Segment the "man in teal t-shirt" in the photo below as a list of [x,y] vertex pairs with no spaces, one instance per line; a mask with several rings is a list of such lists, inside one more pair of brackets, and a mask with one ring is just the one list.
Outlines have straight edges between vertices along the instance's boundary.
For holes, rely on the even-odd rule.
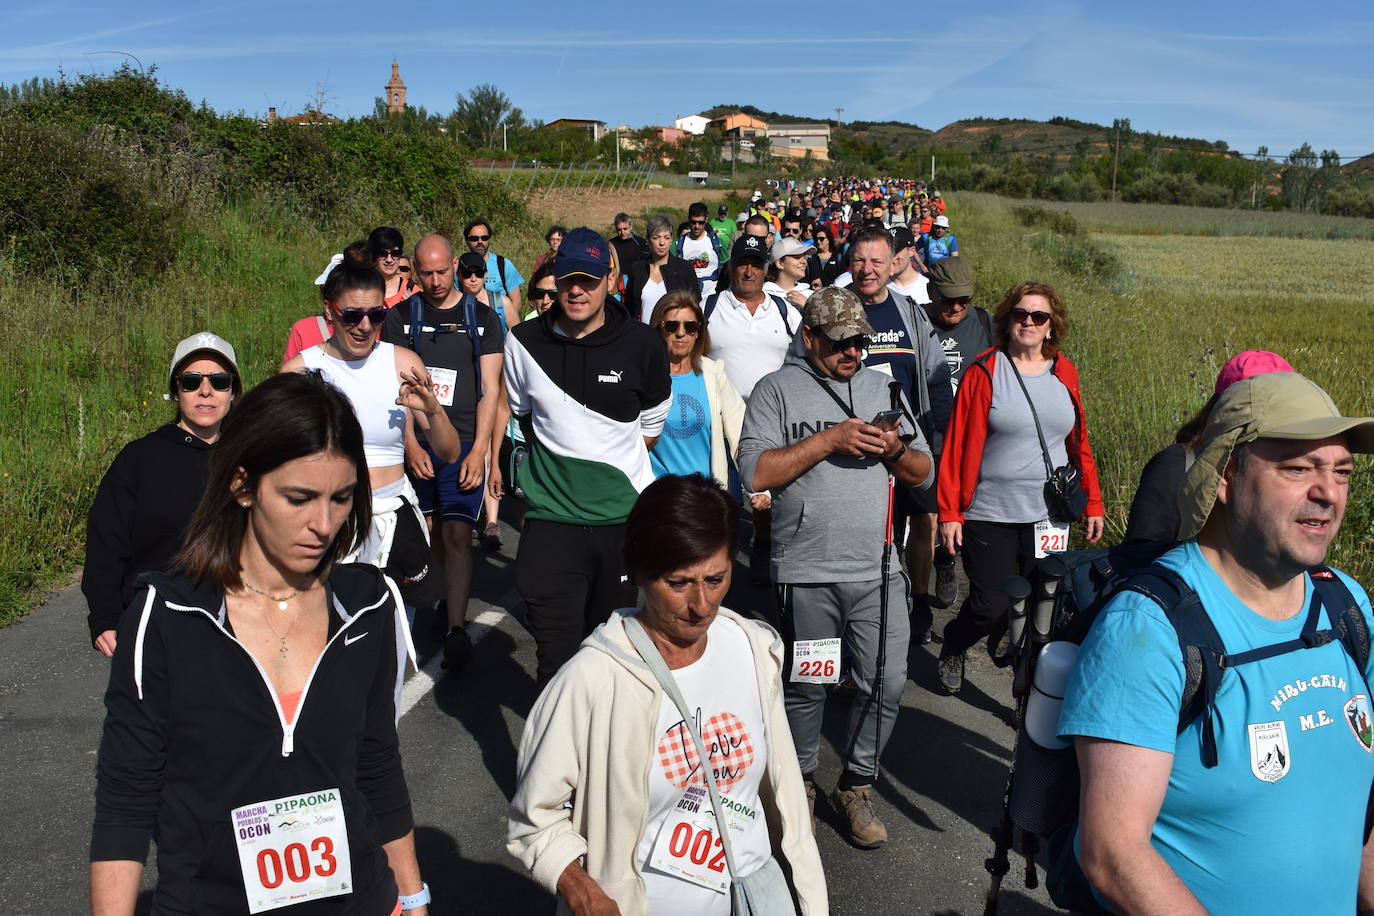
[[[1185,674],[1177,633],[1158,604],[1138,593],[1121,592],[1107,605],[1082,647],[1060,712],[1059,733],[1075,740],[1084,785],[1075,854],[1100,903],[1125,912],[1349,914],[1374,907],[1374,893],[1359,891],[1362,876],[1374,888],[1374,869],[1363,875],[1364,823],[1374,772],[1374,743],[1369,683],[1374,665],[1360,669],[1339,639],[1223,669],[1212,716],[1218,765],[1206,768],[1200,755],[1202,719],[1177,731]],[[1261,374],[1230,386],[1216,402],[1180,498],[1184,542],[1159,560],[1196,591],[1229,656],[1299,638],[1314,594],[1309,569],[1321,565],[1345,511],[1355,452],[1374,452],[1374,419],[1342,418],[1325,392],[1295,372]],[[1368,627],[1373,623],[1368,595],[1340,573]],[[1333,614],[1323,608],[1319,629],[1331,629]]]

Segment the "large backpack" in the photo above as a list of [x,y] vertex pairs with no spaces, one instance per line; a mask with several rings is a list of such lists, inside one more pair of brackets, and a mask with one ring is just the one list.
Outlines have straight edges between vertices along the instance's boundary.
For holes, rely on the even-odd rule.
[[[1200,754],[1205,767],[1217,766],[1215,697],[1228,669],[1339,640],[1362,673],[1370,655],[1370,633],[1354,596],[1337,575],[1324,565],[1309,569],[1315,592],[1299,638],[1229,655],[1196,592],[1176,573],[1154,562],[1177,544],[1160,542],[1141,542],[1054,555],[1039,561],[1034,585],[1018,577],[1008,581],[1007,590],[1013,601],[1011,619],[1023,619],[1024,627],[1010,626],[1005,649],[1015,665],[1013,684],[1018,728],[1004,800],[1003,819],[994,834],[995,854],[984,863],[992,878],[984,914],[995,913],[1001,879],[1010,869],[1008,854],[1018,836],[1026,864],[1026,887],[1036,887],[1035,858],[1043,841],[1046,845],[1047,889],[1056,905],[1080,913],[1105,913],[1078,865],[1072,842],[1078,818],[1079,775],[1074,747],[1048,751],[1026,735],[1025,714],[1040,649],[1051,641],[1082,643],[1105,606],[1123,590],[1142,594],[1159,605],[1175,629],[1186,674],[1177,725],[1179,734],[1201,718]],[[1317,629],[1323,606],[1332,628]]]
[[[475,398],[479,402],[483,395],[483,387],[480,363],[481,351],[481,337],[476,318],[477,299],[472,294],[463,293],[460,303],[463,317],[461,325],[455,326],[439,326],[435,331],[454,331],[460,328],[467,333],[470,342],[475,384]],[[415,293],[407,302],[409,308],[411,348],[417,355],[421,355],[421,330],[423,323],[423,300],[420,293]]]

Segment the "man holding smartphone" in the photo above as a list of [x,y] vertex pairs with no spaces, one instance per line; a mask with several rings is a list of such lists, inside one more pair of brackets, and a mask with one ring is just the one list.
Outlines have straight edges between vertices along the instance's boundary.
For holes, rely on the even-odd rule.
[[771,574],[778,586],[782,630],[790,651],[784,701],[812,811],[826,686],[840,681],[843,645],[855,686],[844,749],[844,770],[830,801],[847,822],[849,842],[864,849],[885,844],[888,833],[876,811],[873,787],[881,752],[895,719],[906,676],[908,590],[898,562],[889,562],[885,580],[883,558],[888,540],[890,476],[904,487],[925,488],[931,483],[931,453],[900,384],[887,374],[863,367],[861,358],[874,331],[857,296],[847,290],[827,286],[813,294],[802,309],[802,325],[781,368],[763,377],[754,387],[745,416],[739,451],[740,479],[747,490],[773,492]]

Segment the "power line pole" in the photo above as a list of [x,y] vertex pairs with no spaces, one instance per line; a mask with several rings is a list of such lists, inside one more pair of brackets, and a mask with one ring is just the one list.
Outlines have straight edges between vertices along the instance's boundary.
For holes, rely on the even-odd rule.
[[1112,180],[1111,193],[1113,203],[1117,198],[1117,176],[1120,153],[1120,143],[1121,123],[1120,119],[1115,119],[1114,124],[1116,131],[1116,139],[1114,149]]
[[837,114],[837,127],[842,125],[842,116],[845,109],[841,107],[834,108]]

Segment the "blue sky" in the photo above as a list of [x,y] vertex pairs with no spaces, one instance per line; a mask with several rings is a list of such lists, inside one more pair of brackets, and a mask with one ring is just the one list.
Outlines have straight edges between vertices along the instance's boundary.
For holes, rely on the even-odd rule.
[[1034,4],[960,1],[831,3],[645,2],[434,4],[407,3],[148,0],[135,4],[90,0],[7,1],[0,47],[0,82],[113,68],[120,57],[89,52],[123,50],[158,68],[161,79],[221,111],[300,111],[321,82],[327,86],[333,114],[369,113],[397,58],[412,103],[447,113],[456,94],[482,82],[496,83],[532,118],[582,117],[635,126],[666,123],[710,105],[743,103],[809,117],[826,117],[843,107],[844,119],[905,120],[933,129],[963,117],[1071,117],[1107,124],[1126,116],[1137,129],[1226,141],[1235,149],[1252,152],[1261,144],[1280,156],[1305,141],[1352,158],[1374,150],[1374,7],[1366,2],[1293,3],[1225,2],[1080,3],[1051,0]]

